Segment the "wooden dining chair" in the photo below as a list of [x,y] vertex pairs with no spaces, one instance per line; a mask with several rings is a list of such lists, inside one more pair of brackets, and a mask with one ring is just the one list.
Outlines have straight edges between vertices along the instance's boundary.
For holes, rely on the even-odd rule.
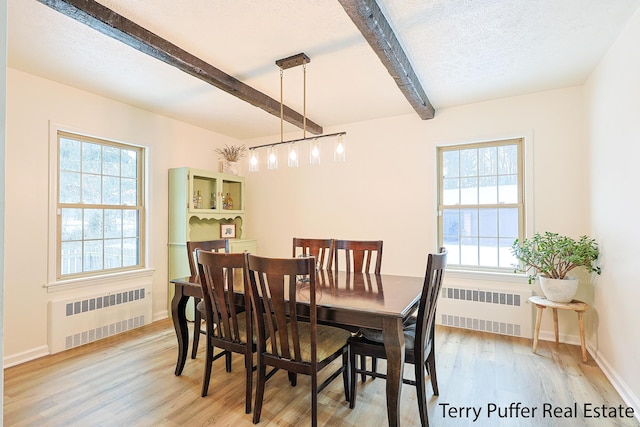
[[[379,240],[364,241],[352,240],[334,240],[334,260],[333,267],[337,272],[339,268],[339,258],[344,257],[345,263],[345,271],[350,272],[365,273],[369,273],[371,268],[373,258],[375,258],[373,273],[380,274],[381,272],[383,241]],[[377,360],[372,357],[372,371],[377,371]],[[363,354],[360,361],[363,370],[366,365],[366,357]],[[366,378],[363,374],[362,378],[363,382]],[[358,332],[352,328],[351,332]]]
[[320,269],[331,270],[332,266],[334,249],[333,239],[294,238],[293,239],[293,257],[305,256],[309,256],[311,255],[316,257],[317,267]]
[[[316,301],[316,272],[315,257],[283,259],[261,257],[245,253],[245,273],[248,277],[252,304],[254,313],[269,313],[273,315],[254,316],[257,327],[258,343],[257,354],[257,382],[253,422],[257,424],[260,420],[266,380],[266,365],[288,371],[291,385],[296,386],[298,374],[310,375],[311,381],[312,426],[317,426],[317,394],[342,373],[345,390],[345,400],[349,398],[347,340],[352,335],[349,331],[336,327],[317,324]],[[342,355],[342,364],[322,384],[318,385],[318,372]],[[302,309],[298,302],[308,303],[308,312]],[[301,315],[308,316],[309,322],[299,320]],[[309,279],[299,283],[296,278],[302,276]]]
[[[419,411],[422,426],[428,426],[428,416],[426,398],[426,391],[425,368],[431,380],[431,384],[435,395],[439,394],[436,371],[434,332],[436,307],[446,265],[447,250],[441,247],[439,254],[429,254],[423,288],[420,299],[417,317],[412,317],[404,324],[405,348],[405,363],[413,364],[415,369],[415,381],[402,378],[404,383],[416,386]],[[383,341],[382,332],[377,330],[361,329],[362,335],[349,338],[350,370],[350,408],[355,407],[357,387],[356,373],[377,378],[386,378],[386,375],[356,367],[356,355],[387,359]]]
[[[228,253],[229,251],[229,241],[226,239],[218,239],[216,240],[190,242],[186,242],[186,247],[190,272],[190,276],[198,276],[198,270],[196,257],[195,253],[196,249],[207,251],[219,252],[221,249]],[[201,324],[203,317],[204,307],[199,298],[194,297],[194,332],[191,359],[196,358],[199,342],[200,334],[205,332],[201,329]]]
[[345,265],[345,271],[350,272],[358,272],[369,273],[372,265],[372,260],[375,259],[373,274],[380,274],[381,270],[382,258],[383,241],[379,240],[373,241],[341,240],[334,240],[334,256],[333,269],[338,272],[339,266],[339,259],[344,255]]
[[[201,397],[207,396],[213,362],[218,356],[224,353],[228,354],[227,361],[227,371],[230,370],[231,353],[244,354],[246,377],[245,381],[246,391],[246,414],[251,412],[251,403],[253,368],[253,355],[255,346],[250,313],[250,298],[243,272],[245,262],[243,253],[221,253],[209,252],[197,249],[196,252],[200,281],[202,288],[207,337],[206,346],[206,357]],[[244,296],[244,304],[245,310],[239,312],[234,301],[234,284],[236,280],[241,280]],[[213,355],[216,347],[224,351],[218,355]]]

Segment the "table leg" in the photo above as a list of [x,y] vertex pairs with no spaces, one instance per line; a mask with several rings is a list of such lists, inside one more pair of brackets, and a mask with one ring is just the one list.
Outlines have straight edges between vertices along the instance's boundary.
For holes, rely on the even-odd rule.
[[553,322],[554,326],[555,342],[558,343],[559,343],[559,339],[558,322],[558,313],[556,308],[552,308],[553,314]]
[[535,353],[537,349],[538,342],[538,338],[541,324],[542,314],[545,307],[543,306],[537,305],[536,307],[537,309],[536,324],[533,343],[533,353]]
[[583,313],[582,311],[578,311],[579,329],[581,343],[582,357],[583,362],[586,363],[587,361],[587,354],[585,341],[584,328],[584,324]]
[[405,345],[401,318],[385,318],[383,321],[383,336],[387,362],[386,394],[387,400],[388,421],[390,427],[396,427],[400,425],[400,400],[404,367]]
[[185,311],[189,296],[184,295],[183,285],[175,284],[175,292],[171,304],[172,318],[178,342],[178,357],[174,374],[177,376],[181,375],[183,369],[187,358],[189,338],[188,333],[188,329]]

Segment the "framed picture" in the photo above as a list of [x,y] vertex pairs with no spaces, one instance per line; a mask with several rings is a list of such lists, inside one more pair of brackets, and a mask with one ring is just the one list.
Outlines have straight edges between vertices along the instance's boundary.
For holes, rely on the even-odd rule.
[[221,224],[220,227],[220,238],[223,239],[228,239],[235,238],[236,236],[236,225],[234,224]]

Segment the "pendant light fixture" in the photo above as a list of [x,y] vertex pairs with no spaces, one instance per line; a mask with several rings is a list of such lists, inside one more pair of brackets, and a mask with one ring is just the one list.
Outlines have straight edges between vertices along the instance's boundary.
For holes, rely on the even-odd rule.
[[[249,164],[249,171],[255,172],[259,170],[258,162],[259,164],[258,150],[264,148],[268,148],[267,161],[267,169],[278,169],[278,154],[277,145],[288,144],[287,153],[287,165],[290,167],[298,167],[299,163],[299,143],[305,141],[309,141],[309,161],[311,165],[320,165],[322,148],[320,139],[329,138],[336,138],[333,145],[334,151],[334,161],[343,163],[346,159],[346,149],[345,140],[346,132],[341,132],[319,135],[315,135],[311,137],[306,137],[306,64],[310,62],[310,58],[305,53],[301,53],[290,57],[278,60],[274,63],[280,68],[280,142],[255,146],[250,148]],[[284,114],[283,91],[283,78],[284,70],[295,66],[303,65],[303,137],[299,139],[284,141]]]

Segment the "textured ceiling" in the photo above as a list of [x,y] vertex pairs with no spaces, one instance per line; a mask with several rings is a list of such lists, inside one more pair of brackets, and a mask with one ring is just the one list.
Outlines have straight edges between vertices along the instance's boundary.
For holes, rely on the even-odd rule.
[[[446,107],[538,91],[582,84],[640,5],[640,0],[402,0],[378,0],[436,111]],[[312,59],[307,68],[307,116],[324,127],[390,116],[415,113],[389,74],[336,0],[276,0],[268,1],[240,0],[101,0],[104,5],[273,98],[279,99],[279,70],[274,61],[303,51]],[[57,12],[34,0],[8,0],[8,66],[241,139],[279,134],[279,119],[199,80],[135,50]],[[299,67],[284,71],[284,103],[302,113],[302,71]],[[294,126],[286,124],[285,131],[297,131]]]

